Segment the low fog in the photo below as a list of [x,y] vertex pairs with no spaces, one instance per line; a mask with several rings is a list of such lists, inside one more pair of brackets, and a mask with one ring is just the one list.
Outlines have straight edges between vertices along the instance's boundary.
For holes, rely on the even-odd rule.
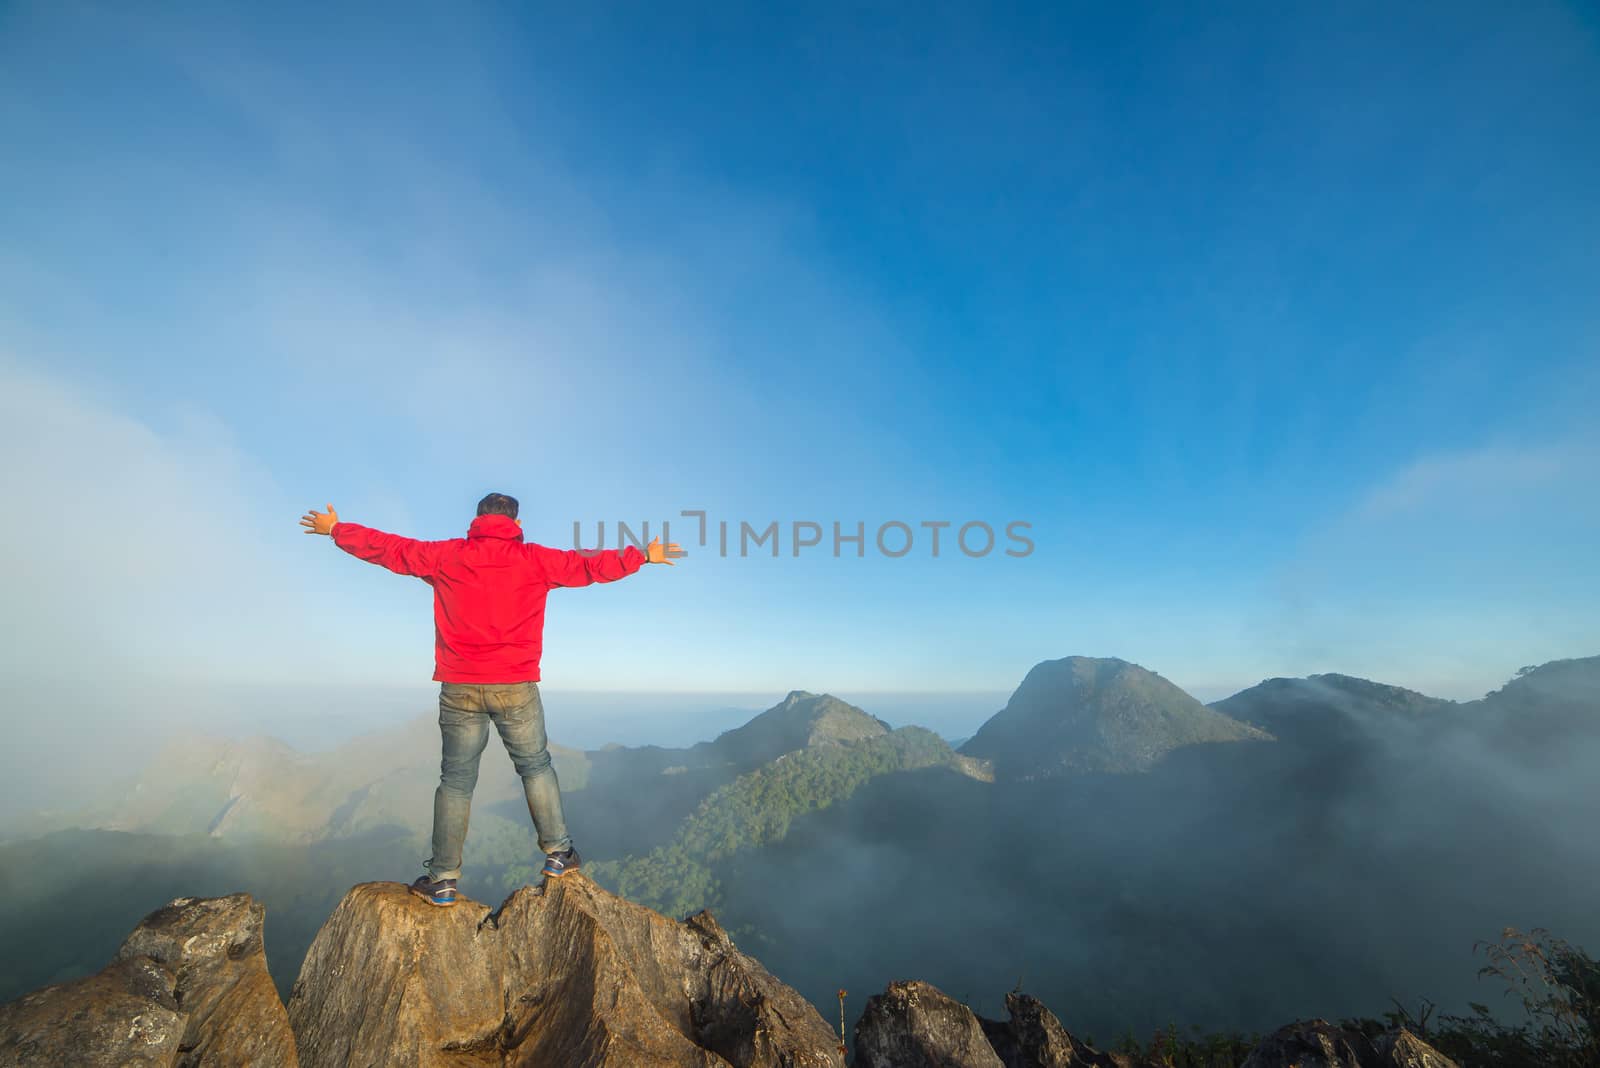
[[824,1009],[841,986],[862,998],[897,978],[925,978],[988,1015],[1004,1018],[1003,994],[1018,987],[1050,1004],[1070,1029],[1104,1039],[1166,1025],[1267,1030],[1296,1017],[1377,1016],[1398,999],[1414,1012],[1424,997],[1463,1014],[1470,999],[1506,1013],[1515,1005],[1494,980],[1477,980],[1473,943],[1498,939],[1504,927],[1545,928],[1593,952],[1600,944],[1592,890],[1600,879],[1600,842],[1591,831],[1600,803],[1600,693],[1592,661],[1588,672],[1541,682],[1538,694],[1511,687],[1486,701],[1375,718],[1356,708],[1273,742],[1200,745],[1177,750],[1151,772],[985,785],[940,768],[877,780],[846,803],[799,820],[781,845],[735,860],[722,871],[725,923],[758,935],[753,951]]
[[[1478,978],[1474,943],[1497,939],[1504,927],[1545,928],[1593,952],[1600,942],[1591,889],[1600,879],[1600,846],[1590,830],[1600,797],[1600,659],[1550,663],[1478,701],[1458,703],[1335,677],[1271,681],[1212,707],[1272,731],[1276,740],[1198,744],[1175,749],[1146,772],[986,782],[943,767],[879,774],[849,798],[797,817],[782,839],[715,862],[718,915],[742,946],[833,1018],[837,988],[851,990],[850,1016],[893,979],[924,978],[988,1016],[1004,1016],[1003,994],[1017,987],[1045,1001],[1075,1033],[1104,1041],[1170,1024],[1262,1031],[1297,1017],[1377,1016],[1399,1001],[1415,1012],[1425,997],[1452,1013],[1477,1000],[1509,1013],[1501,987]],[[156,823],[135,834],[66,831],[5,846],[8,864],[41,863],[37,892],[0,917],[7,958],[27,962],[8,975],[9,995],[99,966],[133,922],[169,896],[250,890],[269,907],[267,949],[276,982],[286,991],[308,942],[339,896],[355,881],[406,878],[425,853],[426,798],[435,776],[429,716],[417,715],[403,728],[344,740],[340,763],[372,762],[363,782],[404,765],[393,791],[363,791],[338,813],[305,814],[317,831],[299,839],[205,828],[204,768]],[[551,693],[569,819],[591,860],[648,852],[737,770],[684,768],[681,750],[580,754],[652,707],[658,745],[709,738],[750,718],[750,710],[725,701],[692,715],[670,701]],[[463,890],[491,903],[530,877],[535,847],[510,767],[496,741],[485,755]],[[186,798],[200,798],[199,823],[171,823]],[[881,695],[906,718],[919,697]],[[563,720],[586,714],[593,744]],[[183,764],[159,769],[163,781],[187,774]],[[941,705],[956,716],[972,695]]]

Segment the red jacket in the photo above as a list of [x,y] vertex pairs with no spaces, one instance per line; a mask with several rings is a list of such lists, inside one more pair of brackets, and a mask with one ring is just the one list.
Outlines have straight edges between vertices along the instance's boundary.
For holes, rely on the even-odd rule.
[[485,514],[474,518],[466,538],[422,542],[347,522],[338,522],[331,530],[333,541],[346,552],[400,574],[419,577],[433,587],[436,634],[436,681],[460,683],[501,683],[539,680],[545,605],[549,588],[613,581],[637,571],[647,558],[636,546],[587,554],[524,543],[521,527],[511,517]]

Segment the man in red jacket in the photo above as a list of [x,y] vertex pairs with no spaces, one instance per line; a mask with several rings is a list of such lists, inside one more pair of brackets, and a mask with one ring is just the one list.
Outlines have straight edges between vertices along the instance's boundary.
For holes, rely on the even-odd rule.
[[454,905],[471,802],[490,721],[495,725],[521,779],[544,858],[545,877],[561,877],[581,863],[565,825],[556,773],[551,764],[538,685],[546,596],[551,588],[613,581],[634,573],[645,563],[673,564],[680,546],[652,540],[644,551],[632,546],[622,550],[564,551],[524,542],[515,498],[493,492],[481,500],[466,538],[420,542],[340,520],[330,503],[326,514],[310,510],[300,521],[306,533],[328,535],[344,551],[403,575],[418,577],[433,587],[436,634],[436,681],[440,681],[441,780],[434,796],[432,856],[411,890],[437,906]]

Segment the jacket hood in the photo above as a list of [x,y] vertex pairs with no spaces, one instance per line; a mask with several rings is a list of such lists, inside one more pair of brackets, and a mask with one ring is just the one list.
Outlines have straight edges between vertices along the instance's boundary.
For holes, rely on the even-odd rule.
[[486,537],[523,540],[523,533],[521,528],[513,518],[503,515],[489,514],[475,517],[469,528],[468,538]]

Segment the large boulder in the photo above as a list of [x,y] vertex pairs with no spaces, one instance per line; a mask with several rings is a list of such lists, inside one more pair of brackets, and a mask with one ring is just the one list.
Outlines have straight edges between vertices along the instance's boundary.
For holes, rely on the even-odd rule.
[[111,964],[94,976],[45,988],[0,1007],[0,1065],[72,1065],[76,1068],[134,1065],[185,1068],[250,1066],[296,1068],[296,1052],[286,1013],[268,973],[262,944],[263,908],[244,893],[215,899],[180,898],[151,914],[134,929]]
[[186,1019],[178,1065],[217,1068],[297,1065],[296,1049],[288,1017],[268,971],[263,946],[264,907],[244,893],[216,898],[180,898],[147,917],[126,939],[118,955],[120,960],[151,959],[166,967],[174,975],[174,995]]
[[708,913],[677,922],[608,893],[577,872],[541,888],[520,888],[497,911],[463,898],[450,910],[433,907],[394,883],[367,883],[351,889],[313,941],[287,1006],[303,1063],[310,1068],[379,1063],[392,1066],[543,1065],[722,1068],[843,1068],[837,1040],[813,1007],[736,947]]
[[0,1067],[17,1068],[24,1066],[71,1065],[75,1068],[169,1068],[177,1064],[186,1018],[177,1008],[173,974],[153,960],[118,960],[93,976],[43,988],[0,1007]]
[[1006,1068],[971,1009],[923,981],[899,981],[891,983],[883,994],[871,996],[854,1030],[856,1067],[865,1068]]
[[307,953],[287,1004],[303,1065],[464,1063],[456,1053],[495,1047],[504,1017],[503,956],[485,906],[463,898],[452,908],[433,907],[397,883],[367,883],[350,890],[323,925]]

